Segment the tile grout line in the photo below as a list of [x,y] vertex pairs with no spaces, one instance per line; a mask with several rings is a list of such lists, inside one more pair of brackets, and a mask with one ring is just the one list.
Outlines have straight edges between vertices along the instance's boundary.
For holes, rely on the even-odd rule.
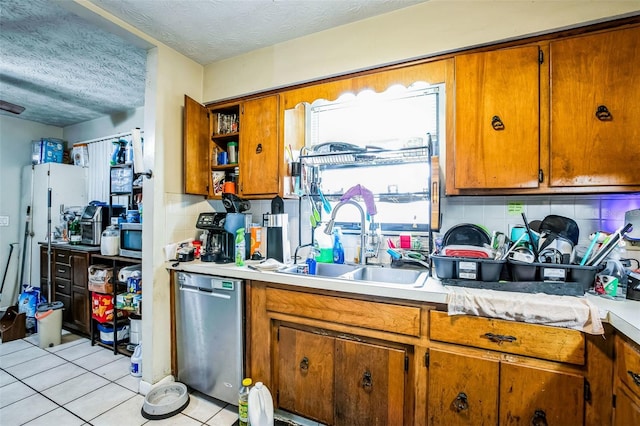
[[[92,425],[91,421],[100,416],[135,397],[135,396],[140,394],[136,392],[135,394],[121,403],[99,414],[90,420],[87,420],[79,416],[68,409],[63,405],[58,404],[58,403],[26,383],[25,382],[3,368],[0,369],[5,372],[12,377],[18,382],[23,384],[32,390],[37,394],[52,402],[59,408],[63,409],[84,422],[86,422],[82,424],[87,424]],[[114,380],[109,379],[94,372],[74,362],[75,361],[99,352],[100,351],[95,351],[86,355],[77,358],[73,360],[69,360],[61,356],[56,352],[47,351],[46,348],[41,348],[49,354],[55,355],[66,363],[71,364],[75,367],[85,371],[85,373],[81,373],[80,375],[88,373],[91,373],[106,380],[111,384],[112,383],[126,390],[131,391],[131,390],[121,385]],[[77,397],[72,400],[67,402],[65,405],[70,403],[91,393],[99,389],[96,389],[91,391]],[[66,350],[79,345],[83,344],[85,342],[81,342],[64,349],[60,351]],[[32,342],[25,339],[21,339],[24,341],[32,345],[32,346],[39,347],[39,346]],[[2,408],[4,409],[16,403],[25,399],[25,398],[22,399],[14,402]],[[119,360],[117,359],[98,367],[99,368],[108,365]],[[45,372],[46,370],[40,372],[24,378],[25,379]],[[51,412],[58,408],[53,409],[41,415],[41,417]],[[17,351],[11,352],[12,353],[21,351],[31,348],[25,348]],[[118,378],[115,380],[119,380],[126,376],[126,374]],[[54,386],[64,383],[62,382],[55,385]],[[32,421],[36,419],[31,419],[28,421]],[[15,365],[23,364],[24,363],[19,363]],[[41,357],[37,357],[33,359],[37,359]],[[42,357],[47,355],[45,353]],[[33,361],[31,360],[27,361],[24,362]],[[30,395],[30,397],[34,395]],[[146,424],[147,422],[143,423]]]
[[19,379],[11,373],[3,369],[1,370],[13,377],[16,381],[21,383],[29,388],[35,392],[35,394],[21,399],[10,404],[9,404],[1,409],[6,409],[12,405],[24,400],[37,394],[48,400],[58,407],[53,409],[46,412],[35,418],[29,420],[23,424],[27,423],[34,420],[39,417],[44,416],[54,411],[58,408],[62,408],[63,409],[84,422],[88,422],[87,421],[74,413],[70,411],[63,406],[59,404],[55,401],[43,394],[28,384]]

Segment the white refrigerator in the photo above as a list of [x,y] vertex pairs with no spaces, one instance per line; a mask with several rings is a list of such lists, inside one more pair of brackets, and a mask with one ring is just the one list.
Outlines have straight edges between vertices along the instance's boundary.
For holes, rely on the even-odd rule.
[[[17,295],[21,291],[23,284],[30,284],[35,287],[40,287],[40,242],[47,242],[48,200],[48,188],[51,188],[51,230],[54,231],[56,226],[62,226],[62,217],[61,212],[72,206],[82,207],[87,205],[87,181],[88,169],[78,166],[55,163],[40,164],[23,167],[21,182],[20,227],[20,260],[18,278],[21,274],[20,269],[24,263],[23,280],[18,284]],[[31,206],[30,217],[30,225],[31,237],[27,239],[25,247],[25,228],[27,217],[27,206]],[[25,255],[23,264],[22,253]]]

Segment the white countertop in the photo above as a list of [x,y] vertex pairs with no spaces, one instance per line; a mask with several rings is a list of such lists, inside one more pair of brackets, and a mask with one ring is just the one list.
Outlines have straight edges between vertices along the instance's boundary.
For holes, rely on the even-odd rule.
[[[430,277],[422,288],[414,288],[407,285],[352,281],[305,275],[299,275],[268,271],[258,271],[250,269],[246,266],[238,267],[233,264],[217,264],[197,261],[179,263],[174,268],[174,262],[167,262],[167,269],[233,278],[264,281],[307,288],[337,291],[347,293],[368,295],[415,301],[446,304],[448,290],[437,279]],[[640,345],[640,301],[634,301],[622,299],[613,300],[594,295],[587,294],[586,297],[599,308],[601,319],[609,324]]]

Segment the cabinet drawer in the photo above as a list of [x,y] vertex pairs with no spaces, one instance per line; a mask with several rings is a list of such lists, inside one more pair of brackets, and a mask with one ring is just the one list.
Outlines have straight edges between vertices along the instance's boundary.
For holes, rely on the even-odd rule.
[[71,295],[71,283],[69,280],[61,279],[56,279],[55,282],[55,295],[62,294],[69,296]]
[[69,265],[59,263],[55,263],[55,265],[53,265],[53,273],[56,278],[61,278],[70,280],[71,278],[71,266]]
[[70,265],[70,260],[71,252],[67,250],[55,250],[54,252],[55,254],[52,260],[53,262],[58,263]]
[[582,365],[585,361],[585,340],[582,333],[575,330],[487,318],[467,316],[449,316],[446,312],[430,311],[430,339],[439,341],[493,350],[508,353]]
[[616,339],[616,352],[617,372],[619,379],[629,387],[636,395],[640,397],[640,348],[637,347],[617,336]]
[[330,322],[384,331],[412,336],[420,336],[420,308],[414,307],[358,300],[329,296],[297,292],[271,288],[267,288],[266,293],[267,297],[267,310]]

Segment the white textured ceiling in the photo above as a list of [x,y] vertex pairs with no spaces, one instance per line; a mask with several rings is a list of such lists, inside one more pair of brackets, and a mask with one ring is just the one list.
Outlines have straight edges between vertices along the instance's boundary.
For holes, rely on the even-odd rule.
[[[0,114],[61,127],[140,107],[144,102],[145,50],[114,34],[104,30],[70,11],[78,9],[78,5],[68,0],[0,0],[0,99],[23,106],[27,109],[18,116],[0,110]],[[89,0],[94,4],[203,65],[288,40],[420,3],[426,0]]]

